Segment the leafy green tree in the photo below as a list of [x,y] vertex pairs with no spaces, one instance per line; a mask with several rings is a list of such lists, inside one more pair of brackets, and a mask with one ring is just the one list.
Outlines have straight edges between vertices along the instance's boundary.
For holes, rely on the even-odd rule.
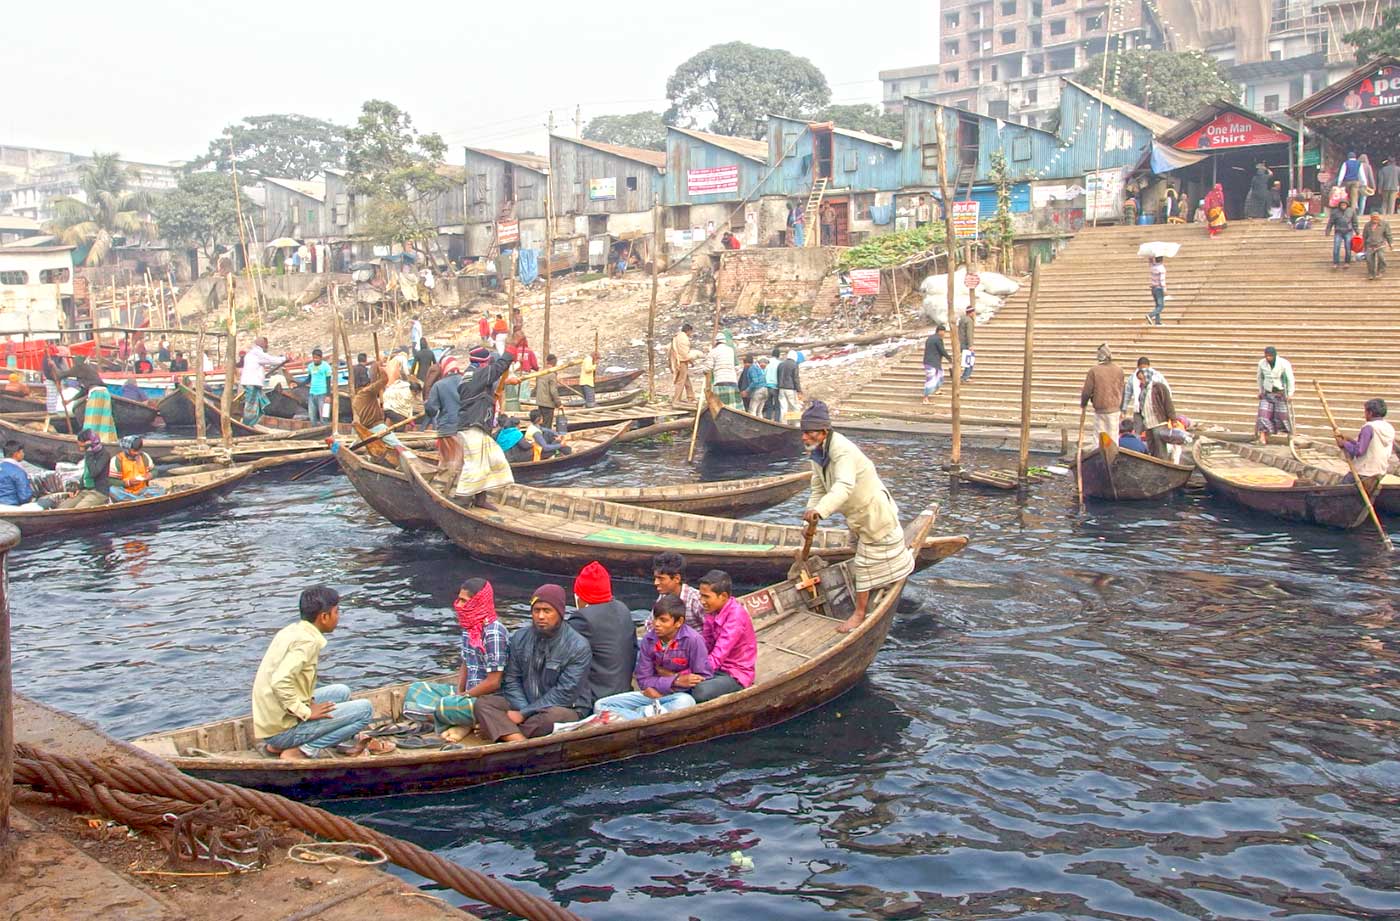
[[346,145],[346,128],[331,122],[299,114],[272,114],[247,117],[237,124],[227,126],[219,137],[211,141],[206,153],[192,162],[194,169],[210,166],[221,172],[231,172],[230,144],[246,183],[266,177],[312,180],[329,168],[338,168],[343,165]]
[[1383,12],[1380,22],[1375,27],[1358,29],[1343,36],[1343,41],[1355,47],[1357,64],[1364,64],[1385,55],[1400,56],[1400,7],[1391,6]]
[[49,232],[57,234],[65,244],[90,247],[84,264],[92,266],[104,263],[118,237],[141,240],[155,239],[157,227],[149,217],[152,201],[149,193],[129,189],[130,176],[121,165],[118,153],[94,153],[92,158],[80,166],[80,182],[84,198],[63,196],[51,202],[55,216],[48,226]]
[[878,106],[867,104],[856,105],[828,105],[813,116],[815,121],[834,123],[837,127],[860,131],[894,140],[902,140],[904,127],[903,115],[884,113]]
[[419,134],[407,112],[384,100],[367,100],[358,121],[347,133],[346,160],[352,192],[369,197],[363,216],[363,232],[373,240],[384,243],[422,240],[431,244],[437,229],[430,220],[432,204],[452,187],[452,180],[442,168],[446,153],[446,143],[435,133]]
[[998,270],[1004,273],[1010,273],[1012,253],[1015,235],[1010,200],[1011,177],[1004,151],[998,150],[991,153],[989,177],[997,188],[997,209],[992,218],[984,223],[984,227],[988,241],[996,246],[998,255]]
[[666,126],[660,113],[651,110],[629,114],[599,116],[589,120],[583,130],[583,139],[617,145],[650,150],[665,150]]
[[[1115,54],[1108,65],[1109,85],[1104,89],[1107,93],[1166,117],[1182,119],[1208,103],[1221,99],[1238,99],[1239,86],[1228,79],[1225,65],[1200,50],[1176,52],[1135,49]],[[1091,59],[1075,76],[1077,82],[1095,89],[1099,88],[1103,73],[1103,58],[1101,54]]]
[[732,42],[708,47],[680,65],[667,81],[666,93],[671,105],[663,117],[669,126],[704,128],[715,133],[759,139],[766,133],[768,114],[780,114],[796,117],[809,117],[829,104],[831,92],[824,74],[809,60],[782,50],[757,47],[741,42]]
[[187,174],[181,177],[176,188],[162,195],[154,204],[154,216],[165,239],[172,243],[199,248],[208,259],[214,260],[216,244],[234,240],[237,236],[237,214],[230,178],[223,173],[206,171]]

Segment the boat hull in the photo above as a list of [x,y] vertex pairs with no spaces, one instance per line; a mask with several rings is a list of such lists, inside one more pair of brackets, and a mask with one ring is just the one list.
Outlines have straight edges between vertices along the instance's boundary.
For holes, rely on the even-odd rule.
[[1081,465],[1084,494],[1089,497],[1113,501],[1138,501],[1158,499],[1184,487],[1194,470],[1193,466],[1175,464],[1125,448],[1118,448],[1111,461],[1100,447],[1084,454]]
[[1235,504],[1285,520],[1341,529],[1353,529],[1368,521],[1368,514],[1356,485],[1321,485],[1304,481],[1295,485],[1273,485],[1251,482],[1248,477],[1217,466],[1211,459],[1212,454],[1231,447],[1216,443],[1198,442],[1194,449],[1197,464],[1211,492]]
[[707,409],[701,411],[698,426],[697,441],[707,452],[727,454],[752,454],[798,456],[802,450],[801,434],[797,427],[774,422],[725,406],[712,399]]

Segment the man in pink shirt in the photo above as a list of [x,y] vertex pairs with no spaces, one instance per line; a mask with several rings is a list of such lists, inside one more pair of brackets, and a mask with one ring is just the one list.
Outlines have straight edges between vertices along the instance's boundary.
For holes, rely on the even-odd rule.
[[732,581],[727,573],[712,569],[699,580],[700,600],[705,612],[702,635],[708,652],[708,663],[715,675],[707,679],[693,673],[676,676],[673,688],[687,690],[698,704],[750,687],[754,683],[757,648],[755,631],[748,613],[732,595]]

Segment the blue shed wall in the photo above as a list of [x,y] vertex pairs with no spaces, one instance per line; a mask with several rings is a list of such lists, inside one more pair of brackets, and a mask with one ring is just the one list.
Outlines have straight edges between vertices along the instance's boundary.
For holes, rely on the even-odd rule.
[[[767,171],[765,164],[677,131],[669,129],[667,139],[667,162],[666,173],[663,177],[663,204],[667,206],[704,204],[742,201],[754,190]],[[739,166],[738,193],[723,193],[688,196],[687,174],[689,170],[728,166]]]
[[[833,132],[833,162],[831,188],[856,191],[893,191],[900,188],[901,166],[901,152],[888,146]],[[813,183],[813,137],[806,122],[774,116],[770,117],[768,135],[770,164],[776,163],[789,146],[793,148],[763,189],[761,193],[799,197],[807,195]]]

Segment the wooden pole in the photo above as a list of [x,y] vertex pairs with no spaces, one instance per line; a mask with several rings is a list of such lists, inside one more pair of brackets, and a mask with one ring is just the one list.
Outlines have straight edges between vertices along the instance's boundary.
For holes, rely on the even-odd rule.
[[[239,187],[237,162],[233,147],[232,137],[230,137],[229,144],[232,184],[234,195],[240,242],[244,263],[246,268],[248,260],[247,238],[245,232],[243,214],[241,210],[241,195]],[[262,306],[259,288],[255,277],[254,286],[256,318],[258,333],[262,332]],[[231,335],[235,330],[230,329]],[[234,273],[230,272],[230,279]]]
[[553,221],[552,192],[546,196],[545,208],[546,212],[546,247],[544,267],[545,283],[543,333],[543,356],[547,357],[550,353],[551,337],[552,289]]
[[516,301],[516,279],[518,270],[517,257],[517,251],[513,249],[510,259],[510,281],[508,297],[508,311],[507,316],[514,316]]
[[947,294],[948,320],[953,366],[951,376],[951,410],[952,442],[949,462],[954,472],[959,468],[961,455],[960,387],[961,369],[961,349],[959,341],[956,302],[955,261],[956,233],[951,212],[951,206],[946,177],[946,169],[948,161],[944,120],[944,110],[941,106],[937,111],[936,136],[940,161],[937,172],[944,216],[945,234],[945,248],[947,255]]
[[331,337],[332,355],[330,380],[331,384],[331,437],[333,438],[338,434],[339,424],[339,387],[338,380],[340,345],[342,329],[339,311],[333,311],[333,315],[331,327]]
[[[226,278],[228,294],[227,323],[227,345],[225,357],[225,380],[220,402],[221,406],[221,437],[225,450],[232,451],[232,435],[231,416],[237,357],[237,335],[235,305],[235,275],[231,272]],[[202,393],[196,403],[196,414],[202,413]]]
[[[202,396],[206,391],[206,382],[204,368],[204,355],[205,339],[203,327],[201,329],[197,340],[196,351],[196,392]],[[207,437],[205,412],[200,407],[195,414],[197,439],[202,446],[205,442]]]
[[1087,404],[1081,408],[1081,415],[1078,432],[1075,464],[1076,468],[1076,493],[1078,497],[1079,510],[1082,515],[1085,510],[1082,476],[1083,443],[1087,409]]
[[648,313],[647,336],[648,371],[648,400],[655,400],[656,365],[655,354],[655,324],[658,294],[659,276],[659,264],[662,252],[661,213],[659,203],[659,196],[654,196],[653,209],[653,243],[651,285]]
[[353,403],[357,388],[355,381],[352,352],[343,320],[337,306],[336,311],[337,324],[339,328],[340,341],[344,349],[345,360],[347,368],[347,379],[350,397]]
[[[1395,550],[1390,537],[1378,519],[1372,500],[1358,474],[1353,458],[1343,449],[1342,454],[1348,466],[1352,478],[1357,487],[1370,518],[1388,551]],[[1343,436],[1336,422],[1320,383],[1314,379],[1314,386],[1335,438],[1341,440]]]
[[1028,478],[1029,460],[1032,372],[1033,367],[1034,316],[1037,304],[1040,275],[1040,265],[1038,257],[1032,257],[1031,287],[1026,316],[1025,327],[1021,397],[1021,411],[1018,474],[1020,481],[1024,484]]

